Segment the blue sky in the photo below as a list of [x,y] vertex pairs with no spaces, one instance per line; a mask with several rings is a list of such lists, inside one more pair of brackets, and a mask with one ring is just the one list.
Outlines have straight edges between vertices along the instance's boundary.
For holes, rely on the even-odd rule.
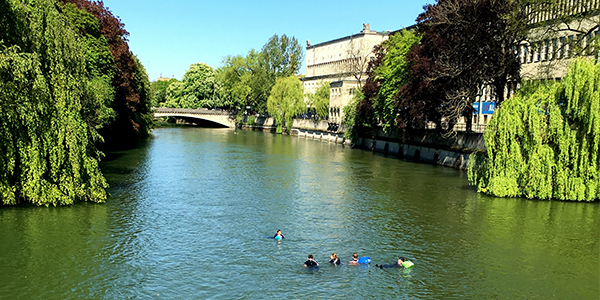
[[362,30],[362,23],[369,23],[372,31],[395,30],[412,25],[426,3],[434,3],[434,0],[406,1],[353,1],[211,1],[149,0],[143,1],[131,0],[104,0],[104,5],[125,24],[125,29],[130,32],[129,41],[130,49],[140,58],[147,70],[151,81],[160,76],[180,79],[192,63],[203,62],[215,68],[220,67],[223,57],[230,55],[246,55],[250,48],[260,50],[273,34],[295,36],[304,48],[308,39],[314,44],[357,33]]

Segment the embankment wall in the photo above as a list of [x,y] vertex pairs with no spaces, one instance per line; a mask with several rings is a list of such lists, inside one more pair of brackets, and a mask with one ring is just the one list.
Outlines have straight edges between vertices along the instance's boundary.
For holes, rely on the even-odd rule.
[[[414,131],[401,140],[390,136],[381,131],[376,135],[370,138],[360,138],[354,142],[344,138],[343,134],[344,128],[340,128],[337,132],[329,131],[329,124],[325,121],[317,121],[309,119],[295,119],[292,126],[291,135],[301,137],[336,143],[360,149],[373,151],[400,158],[406,158],[427,163],[436,164],[463,170],[467,170],[469,156],[474,152],[482,152],[486,151],[484,138],[482,133],[472,133],[458,132],[453,136],[447,137],[438,132],[431,130],[420,130]],[[271,132],[275,132],[276,124],[273,118],[257,118],[254,125],[241,125],[242,128]]]

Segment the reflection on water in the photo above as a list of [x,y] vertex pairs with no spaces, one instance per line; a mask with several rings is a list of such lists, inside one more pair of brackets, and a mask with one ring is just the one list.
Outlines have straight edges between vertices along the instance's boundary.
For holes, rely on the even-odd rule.
[[[55,299],[82,298],[194,298],[198,299],[265,298],[394,298],[398,299],[467,298],[597,299],[600,295],[599,203],[579,203],[499,199],[477,194],[468,185],[465,174],[452,169],[408,162],[317,141],[258,132],[189,128],[165,128],[155,130],[151,141],[140,149],[114,154],[101,165],[111,186],[107,204],[80,204],[62,208],[4,207],[0,212],[0,299],[32,298]],[[333,251],[345,262],[349,261],[353,252],[372,258],[373,266],[330,266],[327,261]],[[401,254],[416,263],[412,270],[374,268],[374,264],[393,263]],[[322,265],[317,272],[301,267],[308,254],[313,254]],[[287,239],[278,242],[271,238],[277,228],[282,230]]]

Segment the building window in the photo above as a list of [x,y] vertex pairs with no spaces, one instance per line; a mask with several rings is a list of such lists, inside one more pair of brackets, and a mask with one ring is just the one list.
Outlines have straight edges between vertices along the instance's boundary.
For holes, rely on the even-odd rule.
[[558,40],[556,39],[552,39],[551,44],[551,51],[550,60],[554,60],[556,58],[558,45]]
[[541,51],[541,60],[543,61],[547,61],[549,56],[549,41],[547,40],[546,39],[543,43]]
[[560,45],[558,51],[558,59],[562,59],[565,58],[566,54],[566,47],[567,47],[566,43],[566,39],[565,37],[561,37],[560,40]]
[[568,41],[566,45],[565,57],[568,58],[575,55],[572,50],[573,50],[572,47],[573,49],[572,45],[574,41],[574,35],[570,35],[572,36],[568,36]]

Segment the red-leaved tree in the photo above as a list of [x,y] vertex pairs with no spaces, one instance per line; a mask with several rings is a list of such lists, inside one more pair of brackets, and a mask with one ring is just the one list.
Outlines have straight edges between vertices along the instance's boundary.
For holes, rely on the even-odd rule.
[[472,104],[485,86],[491,86],[498,102],[503,102],[507,86],[520,81],[520,66],[516,51],[518,45],[524,40],[525,27],[513,25],[520,23],[519,1],[495,0],[438,0],[436,4],[424,6],[425,10],[417,19],[417,30],[422,36],[421,44],[412,48],[407,57],[411,64],[410,81],[402,87],[398,103],[398,116],[397,123],[400,128],[423,128],[429,122],[437,123],[437,128],[445,127],[450,131],[461,116],[469,123],[473,109]]
[[116,114],[115,120],[106,126],[100,131],[108,147],[125,147],[138,140],[147,136],[151,123],[149,89],[147,75],[143,67],[138,65],[133,54],[129,49],[126,37],[130,34],[125,30],[124,25],[101,1],[75,0],[61,0],[65,3],[74,3],[79,9],[83,9],[95,16],[100,21],[100,31],[107,39],[115,64],[115,70],[112,82],[115,91],[112,107]]

